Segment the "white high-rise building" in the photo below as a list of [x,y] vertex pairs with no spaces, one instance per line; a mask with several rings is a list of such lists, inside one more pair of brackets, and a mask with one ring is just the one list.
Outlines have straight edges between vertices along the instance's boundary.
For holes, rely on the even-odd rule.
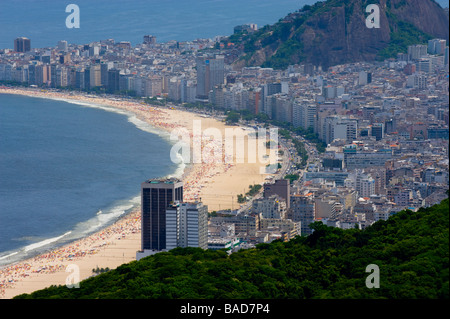
[[166,250],[170,250],[178,247],[179,229],[179,219],[180,211],[179,202],[176,202],[168,206],[166,210],[165,222],[166,226],[165,230],[166,234]]
[[181,203],[180,208],[180,228],[179,247],[199,247],[205,249],[208,247],[207,242],[207,225],[208,211],[207,206],[203,205],[200,201],[196,203]]
[[99,55],[100,51],[100,47],[97,45],[95,44],[89,47],[89,55],[90,57],[97,56]]
[[347,141],[351,141],[356,140],[357,136],[357,120],[349,118],[342,118],[338,116],[327,116],[324,121],[324,131],[323,133],[324,141],[328,144],[332,142],[336,139],[339,139]]
[[166,209],[166,249],[169,250],[178,247],[199,247],[204,249],[208,248],[207,240],[208,232],[208,208],[200,202],[190,203],[183,203],[175,202]]
[[334,136],[333,134],[334,139],[341,139],[347,141],[351,141],[356,139],[357,135],[357,120],[343,119],[335,124],[333,129],[334,131]]
[[374,194],[375,194],[375,181],[371,176],[363,178],[359,181],[359,187],[358,192],[360,197],[369,197]]
[[417,74],[418,73],[408,76],[407,81],[407,87],[418,89],[426,89],[427,87],[427,76],[422,74]]
[[427,45],[411,45],[409,46],[408,47],[408,56],[409,60],[417,60],[423,57],[426,57],[427,55]]
[[181,87],[182,83],[180,78],[176,77],[173,77],[169,79],[168,86],[168,97],[172,100],[177,101],[181,101]]
[[432,59],[422,59],[417,62],[416,69],[419,73],[420,72],[430,73],[433,69]]
[[68,42],[65,40],[60,40],[62,41],[58,41],[58,50],[66,52],[68,49]]
[[312,102],[302,102],[301,106],[300,107],[300,126],[304,128],[304,129],[308,129],[310,127],[314,130],[316,125],[315,124],[316,118],[317,106],[316,104],[312,104]]
[[360,71],[359,73],[358,82],[359,85],[365,85],[372,82],[372,73],[364,71]]
[[433,39],[428,41],[428,53],[431,54],[444,54],[444,52],[446,45],[446,40],[442,39]]

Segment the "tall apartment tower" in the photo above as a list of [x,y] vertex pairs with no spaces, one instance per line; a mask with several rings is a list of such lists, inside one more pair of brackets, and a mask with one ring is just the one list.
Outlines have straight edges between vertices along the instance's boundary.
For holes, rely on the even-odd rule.
[[300,107],[300,117],[299,121],[300,121],[299,125],[305,129],[307,129],[310,127],[314,130],[316,125],[315,125],[317,110],[317,106],[315,105],[310,102],[308,103],[302,103]]
[[190,203],[182,203],[176,202],[168,206],[166,213],[166,249],[169,250],[178,247],[198,247],[204,249],[208,248],[207,240],[208,234],[208,208],[200,202]]
[[156,36],[150,35],[144,35],[144,38],[143,43],[146,44],[156,44]]
[[200,202],[193,203],[180,203],[180,234],[178,243],[179,247],[199,247],[204,249],[208,248],[207,240],[208,234],[208,210],[207,206]]
[[197,97],[202,98],[208,98],[209,91],[215,86],[224,83],[224,56],[220,55],[217,55],[213,58],[206,56],[201,56],[196,58],[197,78]]
[[61,40],[60,42],[59,40],[57,46],[59,51],[67,52],[68,48],[68,42],[65,40]]
[[273,195],[278,195],[278,196],[286,201],[286,208],[289,209],[290,205],[290,185],[289,180],[285,179],[278,179],[280,180],[275,180],[275,182],[270,184],[264,184],[263,189],[263,196],[264,198],[268,198],[272,196]]
[[19,37],[14,40],[14,51],[19,52],[27,52],[31,50],[31,40],[25,37]]
[[90,69],[89,75],[90,77],[89,82],[90,88],[97,87],[101,86],[101,68],[100,64],[95,64],[97,65],[92,65],[88,68]]
[[417,60],[423,57],[426,57],[427,55],[428,46],[426,45],[412,45],[408,46],[408,56],[409,60]]
[[119,90],[119,86],[120,70],[118,69],[113,68],[106,71],[108,72],[107,79],[107,90],[105,90],[109,93],[114,93]]
[[166,250],[170,250],[178,247],[178,243],[180,231],[180,202],[176,201],[176,202],[170,204],[166,210]]
[[446,46],[446,40],[444,39],[432,39],[428,41],[428,51],[426,51],[430,54],[444,54],[444,53]]
[[358,84],[360,85],[364,85],[368,84],[372,82],[372,74],[371,72],[361,71],[359,73]]
[[371,135],[376,137],[376,141],[378,141],[384,138],[384,134],[385,130],[384,127],[384,123],[373,123],[371,129]]
[[316,204],[312,193],[309,193],[305,195],[294,195],[290,197],[290,208],[287,215],[287,218],[295,222],[301,222],[301,235],[309,235],[314,231],[308,226],[314,222],[315,218]]
[[166,211],[169,206],[177,201],[183,201],[183,183],[177,179],[172,178],[170,179],[155,179],[149,180],[141,184],[141,250],[147,250],[160,251],[166,248]]

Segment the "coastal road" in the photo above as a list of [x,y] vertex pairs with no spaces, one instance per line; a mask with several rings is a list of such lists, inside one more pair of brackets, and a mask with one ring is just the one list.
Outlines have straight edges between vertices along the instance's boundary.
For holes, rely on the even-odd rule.
[[[284,141],[279,140],[279,142],[280,148],[277,150],[282,150],[283,152],[281,165],[282,165],[281,169],[279,170],[277,174],[273,175],[274,176],[274,180],[279,179],[283,179],[286,174],[287,170],[289,169],[292,164],[290,159],[291,157],[291,153],[290,148],[286,145]],[[254,196],[248,201],[241,205],[239,209],[238,210],[237,214],[240,214],[248,212],[251,208],[253,203],[253,200],[264,197],[263,196],[263,187],[260,192]]]

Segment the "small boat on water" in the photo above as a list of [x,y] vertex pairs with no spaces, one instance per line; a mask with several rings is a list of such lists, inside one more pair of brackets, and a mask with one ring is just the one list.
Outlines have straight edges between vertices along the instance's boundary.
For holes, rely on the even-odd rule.
[[95,214],[98,215],[102,214],[102,210],[100,210]]

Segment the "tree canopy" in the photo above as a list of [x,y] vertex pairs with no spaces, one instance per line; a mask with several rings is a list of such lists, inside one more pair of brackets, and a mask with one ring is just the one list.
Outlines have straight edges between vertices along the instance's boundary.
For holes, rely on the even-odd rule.
[[[409,210],[399,212],[385,221],[379,221],[362,230],[329,227],[319,222],[311,224],[314,232],[306,237],[299,236],[287,242],[278,241],[258,245],[251,249],[243,249],[230,255],[223,251],[203,250],[199,248],[177,248],[122,265],[116,269],[82,281],[78,289],[70,289],[64,286],[55,286],[29,294],[19,295],[16,299],[29,298],[55,298],[86,299],[103,298],[140,299],[144,298],[245,299],[254,298],[331,299],[338,298],[353,299],[385,298],[396,299],[449,298],[449,211],[448,198],[439,204],[413,212]],[[376,264],[380,270],[380,288],[370,288],[365,285],[368,274],[365,270],[369,264]]]

